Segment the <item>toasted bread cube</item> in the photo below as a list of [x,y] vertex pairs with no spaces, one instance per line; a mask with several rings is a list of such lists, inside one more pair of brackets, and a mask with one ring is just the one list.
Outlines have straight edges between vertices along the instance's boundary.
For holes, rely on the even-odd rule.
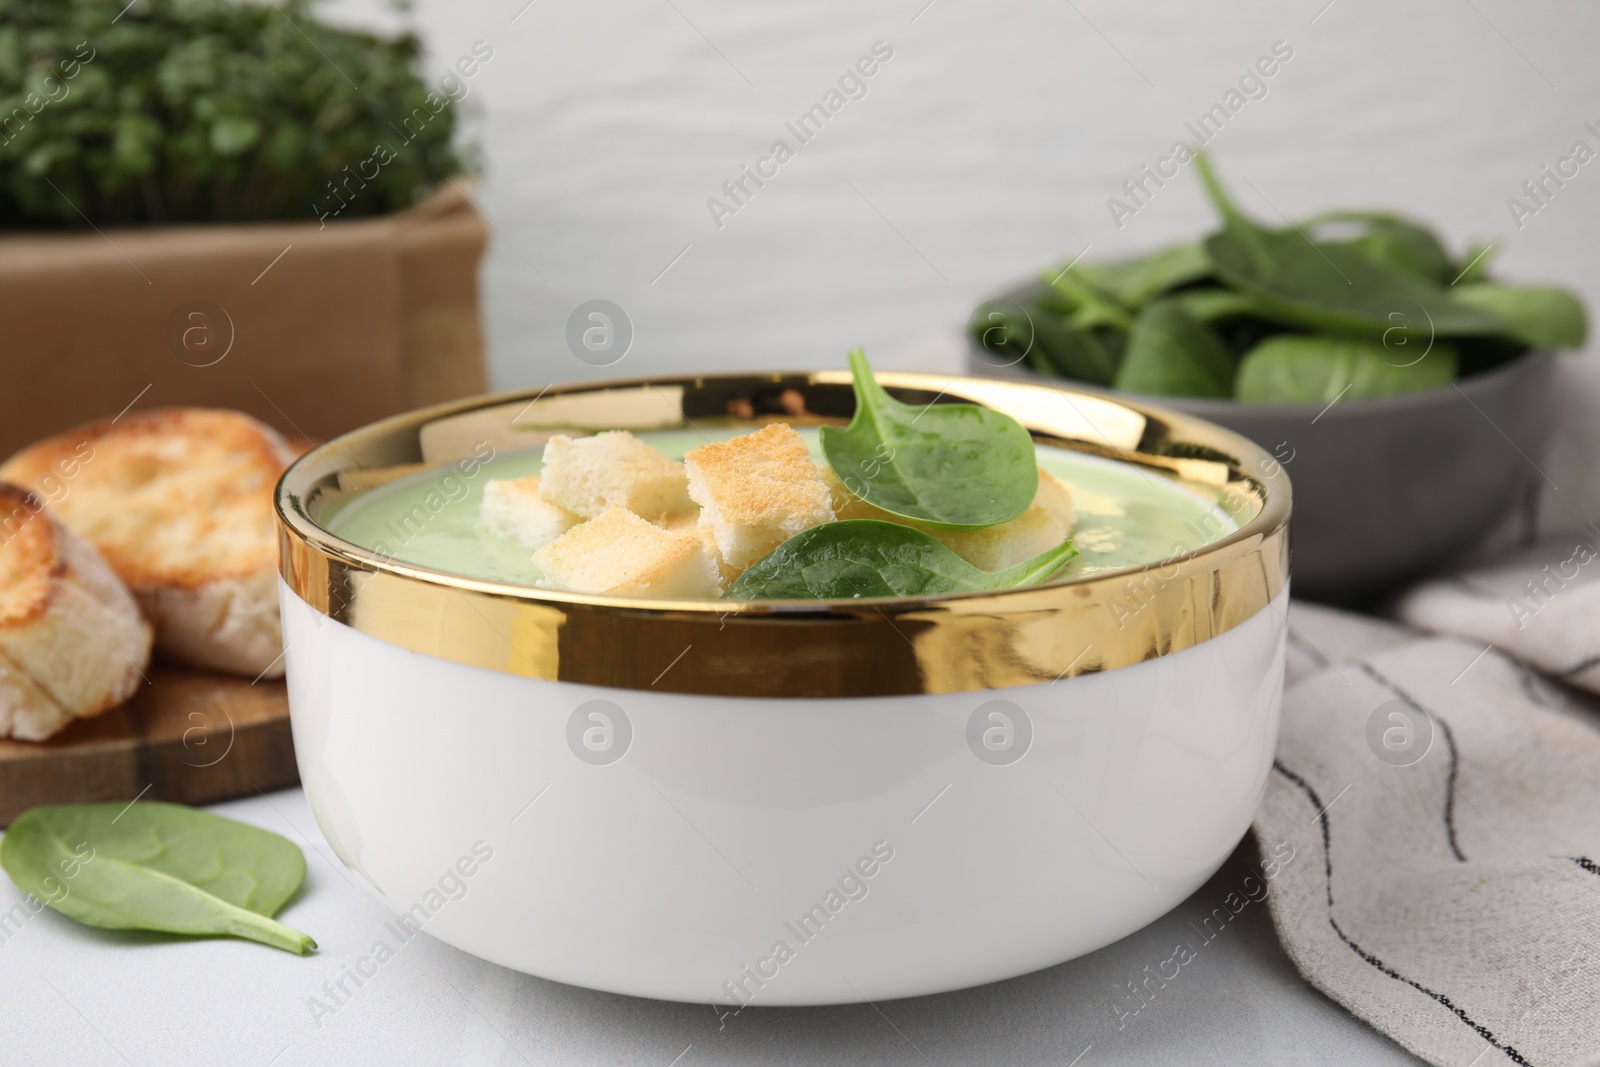
[[685,455],[690,497],[701,507],[700,524],[712,531],[724,565],[739,573],[796,533],[835,519],[829,491],[799,434],[786,424],[774,423],[755,433],[699,447]]
[[612,507],[596,518],[576,526],[533,554],[533,561],[544,573],[543,586],[567,591],[621,595],[690,598],[715,598],[723,592],[717,566],[696,532],[670,532],[621,507]]
[[683,465],[664,456],[627,431],[611,431],[588,437],[553,436],[545,445],[539,495],[546,502],[586,518],[596,517],[611,507],[623,507],[648,520],[691,509]]
[[698,508],[692,510],[679,512],[663,516],[656,523],[671,533],[698,532]]
[[1068,536],[1076,525],[1076,517],[1070,489],[1058,478],[1041,468],[1039,468],[1039,487],[1032,506],[1042,508],[1055,517],[1062,523]]
[[1036,496],[1027,510],[1015,519],[994,526],[969,530],[932,529],[884,511],[862,500],[849,491],[834,471],[825,468],[824,478],[832,495],[835,511],[840,519],[873,519],[901,523],[924,531],[970,563],[986,570],[999,570],[1012,566],[1061,544],[1070,534],[1075,522],[1070,492],[1064,484],[1041,468]]
[[819,465],[819,473],[829,491],[831,504],[838,520],[872,519],[916,526],[911,521],[884,511],[868,503],[849,490],[836,472],[825,463]]
[[547,502],[537,494],[541,479],[538,475],[515,479],[491,480],[486,484],[480,514],[485,525],[496,534],[517,541],[529,549],[538,549],[550,543],[583,520],[580,516]]

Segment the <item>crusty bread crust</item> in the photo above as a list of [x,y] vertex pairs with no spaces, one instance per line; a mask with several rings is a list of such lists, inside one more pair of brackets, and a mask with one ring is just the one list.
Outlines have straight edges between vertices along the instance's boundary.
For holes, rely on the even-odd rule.
[[156,649],[164,656],[190,664],[248,675],[283,673],[276,587],[277,541],[271,489],[296,452],[274,430],[239,412],[174,407],[134,414],[80,428],[34,444],[0,465],[0,477],[28,486],[46,498],[63,523],[95,546],[132,590],[156,627]]
[[29,740],[45,740],[75,719],[94,716],[127,700],[140,684],[151,653],[152,632],[131,595],[98,552],[54,520],[37,496],[16,486],[0,483],[0,735]]

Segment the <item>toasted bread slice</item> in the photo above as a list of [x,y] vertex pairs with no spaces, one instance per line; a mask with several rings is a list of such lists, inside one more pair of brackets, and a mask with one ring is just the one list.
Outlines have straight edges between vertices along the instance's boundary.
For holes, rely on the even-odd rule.
[[823,477],[832,495],[835,511],[840,519],[876,519],[899,523],[923,530],[973,565],[989,570],[1005,569],[1059,545],[1069,536],[1076,522],[1069,489],[1050,473],[1040,468],[1038,490],[1030,507],[1015,519],[989,527],[971,530],[949,530],[929,528],[882,510],[862,500],[849,491],[834,471],[824,468]]
[[127,700],[139,685],[151,651],[152,633],[133,597],[96,550],[54,520],[38,496],[16,486],[0,483],[0,735],[29,740],[45,740],[76,719],[94,716]]
[[480,514],[482,521],[493,532],[516,541],[530,549],[538,549],[552,542],[574,526],[583,521],[582,517],[548,502],[537,495],[541,479],[538,475],[515,479],[491,480],[486,484]]
[[28,447],[0,466],[0,477],[39,491],[68,528],[95,546],[132,591],[155,628],[158,653],[196,666],[250,675],[281,675],[281,637],[276,584],[277,540],[271,493],[293,452],[276,432],[240,412],[176,408],[131,414],[71,431]]
[[624,508],[612,507],[594,519],[577,526],[532,555],[533,562],[545,573],[544,586],[568,591],[622,595],[695,598],[714,598],[722,592],[717,566],[700,536],[692,531],[670,532]]
[[610,507],[620,506],[650,520],[691,509],[683,465],[664,456],[628,432],[617,430],[586,437],[553,436],[545,445],[539,495],[547,502],[585,518],[595,518]]
[[699,523],[712,531],[723,562],[738,574],[791,536],[835,518],[830,494],[807,450],[804,440],[787,424],[773,423],[754,433],[698,447],[685,456],[690,498],[701,507]]

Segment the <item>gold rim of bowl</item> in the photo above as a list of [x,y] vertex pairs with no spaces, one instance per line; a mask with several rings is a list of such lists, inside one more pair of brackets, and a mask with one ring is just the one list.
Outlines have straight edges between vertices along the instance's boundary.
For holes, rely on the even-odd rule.
[[281,573],[289,589],[318,612],[380,641],[457,663],[527,677],[632,690],[751,697],[855,697],[979,691],[1037,684],[1136,664],[1198,645],[1269,609],[1288,581],[1289,479],[1270,454],[1237,434],[1191,416],[1103,395],[1010,381],[904,373],[878,374],[887,389],[909,403],[974,402],[1008,413],[1031,431],[1038,442],[1115,460],[1187,487],[1215,503],[1165,559],[1136,567],[999,592],[927,597],[813,601],[664,600],[569,593],[466,577],[410,564],[344,540],[313,518],[396,476],[514,449],[537,447],[554,432],[678,430],[847,421],[854,405],[848,372],[826,371],[645,378],[574,384],[460,400],[389,418],[312,449],[288,468],[275,492],[281,544]]

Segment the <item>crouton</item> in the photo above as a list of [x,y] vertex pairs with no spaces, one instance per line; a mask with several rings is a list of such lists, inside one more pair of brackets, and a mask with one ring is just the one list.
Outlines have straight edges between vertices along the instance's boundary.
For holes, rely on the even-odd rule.
[[687,510],[693,506],[686,493],[686,479],[683,465],[664,456],[627,431],[611,431],[588,437],[553,436],[545,445],[539,495],[544,501],[585,518],[594,518],[613,506],[622,507],[648,519]]
[[922,530],[974,565],[987,570],[1000,570],[1014,565],[1059,545],[1068,538],[1075,523],[1070,492],[1059,480],[1040,468],[1038,490],[1030,507],[1015,519],[990,527],[968,530],[933,529],[884,511],[862,500],[849,491],[835,472],[825,468],[823,474],[839,519],[874,519],[895,522]]
[[739,573],[796,533],[835,519],[829,491],[799,434],[786,424],[773,423],[756,432],[727,441],[708,444],[689,452],[684,459],[691,499],[701,507],[699,523],[712,531],[724,564]]
[[11,457],[0,469],[0,478],[34,489],[50,501],[58,520],[97,548],[130,589],[154,627],[157,653],[195,666],[255,676],[283,674],[277,579],[277,528],[271,492],[294,452],[276,432],[240,412],[176,408],[126,415],[38,442]]
[[657,521],[658,525],[671,532],[699,532],[698,520],[699,516],[697,508],[693,510],[679,512],[663,516]]
[[691,598],[715,598],[723,592],[717,566],[700,537],[694,532],[670,532],[621,507],[611,507],[596,518],[576,526],[532,555],[533,563],[544,572],[543,586],[568,591],[619,595]]
[[150,657],[153,635],[133,597],[97,550],[55,521],[37,496],[13,485],[0,483],[0,736],[36,741],[48,738],[78,718],[92,717],[127,700],[135,691]]
[[582,521],[582,517],[546,501],[538,495],[540,476],[529,476],[518,479],[492,480],[486,484],[480,512],[481,519],[488,528],[498,535],[517,541],[530,550],[545,546]]

